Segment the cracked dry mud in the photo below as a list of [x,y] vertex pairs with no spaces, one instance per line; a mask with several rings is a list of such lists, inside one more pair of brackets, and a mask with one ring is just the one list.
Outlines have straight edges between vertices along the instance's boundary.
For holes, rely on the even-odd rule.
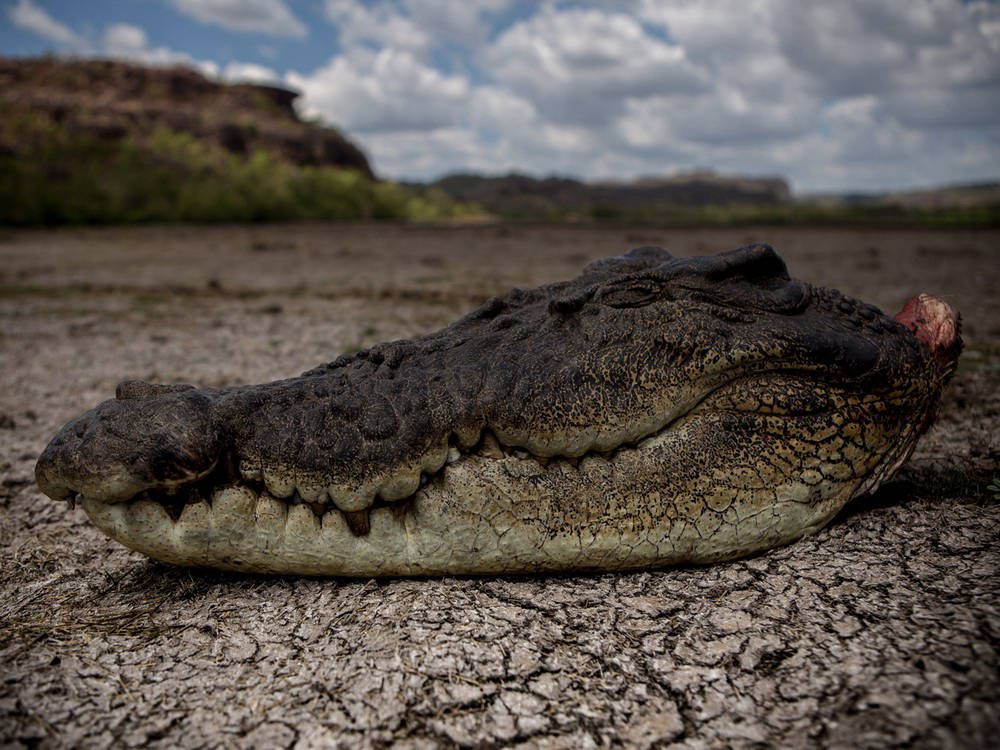
[[[0,243],[0,746],[325,747],[331,746],[722,747],[985,747],[997,741],[1000,689],[1000,504],[985,490],[1000,461],[1000,296],[999,232],[930,232],[764,228],[684,231],[516,227],[425,228],[295,225],[266,227],[158,228],[2,233]],[[792,274],[893,310],[921,290],[942,295],[963,312],[966,352],[934,426],[903,471],[875,496],[855,503],[826,530],[791,546],[732,563],[624,574],[349,581],[258,577],[180,569],[147,561],[104,537],[81,513],[44,498],[32,483],[33,462],[51,434],[70,417],[106,398],[126,378],[220,386],[291,376],[347,351],[436,328],[494,293],[571,276],[587,261],[653,242],[680,256],[726,249],[766,240],[784,255]]]

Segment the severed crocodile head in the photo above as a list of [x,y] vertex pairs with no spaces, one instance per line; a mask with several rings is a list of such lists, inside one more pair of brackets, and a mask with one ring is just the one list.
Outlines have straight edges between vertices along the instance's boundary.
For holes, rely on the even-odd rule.
[[439,332],[350,354],[294,378],[255,386],[212,389],[124,382],[111,399],[67,424],[50,442],[35,466],[38,486],[53,499],[80,499],[87,514],[103,531],[129,547],[166,562],[249,571],[358,576],[622,569],[728,559],[783,544],[823,527],[851,498],[872,491],[899,467],[927,427],[960,353],[959,316],[944,301],[924,295],[912,298],[894,319],[841,293],[790,279],[780,257],[768,245],[753,245],[714,256],[676,259],[660,248],[646,247],[588,265],[577,279],[496,297]]

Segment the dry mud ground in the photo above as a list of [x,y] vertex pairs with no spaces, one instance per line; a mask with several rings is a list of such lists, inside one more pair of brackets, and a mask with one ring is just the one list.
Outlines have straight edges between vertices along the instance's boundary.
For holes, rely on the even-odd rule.
[[[509,227],[438,228],[298,225],[8,232],[0,239],[0,746],[320,747],[347,746],[704,747],[983,747],[999,743],[1000,505],[986,488],[1000,457],[1000,233],[758,228],[684,231]],[[896,311],[909,295],[926,290],[947,296],[965,315],[966,352],[935,426],[895,482],[853,506],[824,531],[789,547],[730,564],[623,574],[370,581],[260,577],[181,569],[151,562],[105,539],[78,510],[50,501],[33,486],[33,460],[63,422],[113,394],[115,383],[126,378],[217,386],[291,376],[343,352],[437,328],[494,293],[571,276],[588,260],[654,242],[683,255],[729,249],[756,239],[772,242],[795,274]]]

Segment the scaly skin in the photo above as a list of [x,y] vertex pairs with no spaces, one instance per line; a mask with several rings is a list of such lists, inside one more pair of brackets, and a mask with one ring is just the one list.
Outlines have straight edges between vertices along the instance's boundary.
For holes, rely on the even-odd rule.
[[647,247],[588,266],[578,279],[498,297],[437,333],[344,357],[292,379],[257,386],[214,390],[125,382],[112,399],[66,425],[48,446],[35,467],[38,485],[54,499],[81,499],[85,511],[108,535],[155,558],[179,564],[268,572],[371,576],[634,568],[727,559],[783,544],[822,527],[851,498],[874,489],[906,459],[931,417],[960,351],[957,314],[934,297],[914,298],[895,321],[871,306],[789,278],[782,260],[765,244],[713,256],[675,260],[663,249]]

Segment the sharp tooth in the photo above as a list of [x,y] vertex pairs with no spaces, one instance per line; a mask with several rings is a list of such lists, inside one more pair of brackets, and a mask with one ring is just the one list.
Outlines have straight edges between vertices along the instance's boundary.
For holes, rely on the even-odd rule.
[[447,462],[445,463],[451,464],[457,462],[463,455],[457,448],[451,447],[448,453]]
[[366,508],[365,510],[349,511],[343,513],[344,518],[353,535],[356,536],[364,536],[368,534],[370,530],[370,521],[369,512]]
[[419,485],[419,472],[411,472],[395,476],[380,488],[378,494],[385,500],[389,501],[401,499],[407,497],[415,492]]
[[237,462],[235,456],[231,451],[228,450],[219,458],[218,465],[224,473],[227,482],[231,483],[236,481],[239,477],[239,472]]
[[263,479],[268,492],[273,496],[277,498],[285,498],[290,497],[295,490],[294,482],[288,477],[287,473],[276,472],[271,469],[263,469]]

